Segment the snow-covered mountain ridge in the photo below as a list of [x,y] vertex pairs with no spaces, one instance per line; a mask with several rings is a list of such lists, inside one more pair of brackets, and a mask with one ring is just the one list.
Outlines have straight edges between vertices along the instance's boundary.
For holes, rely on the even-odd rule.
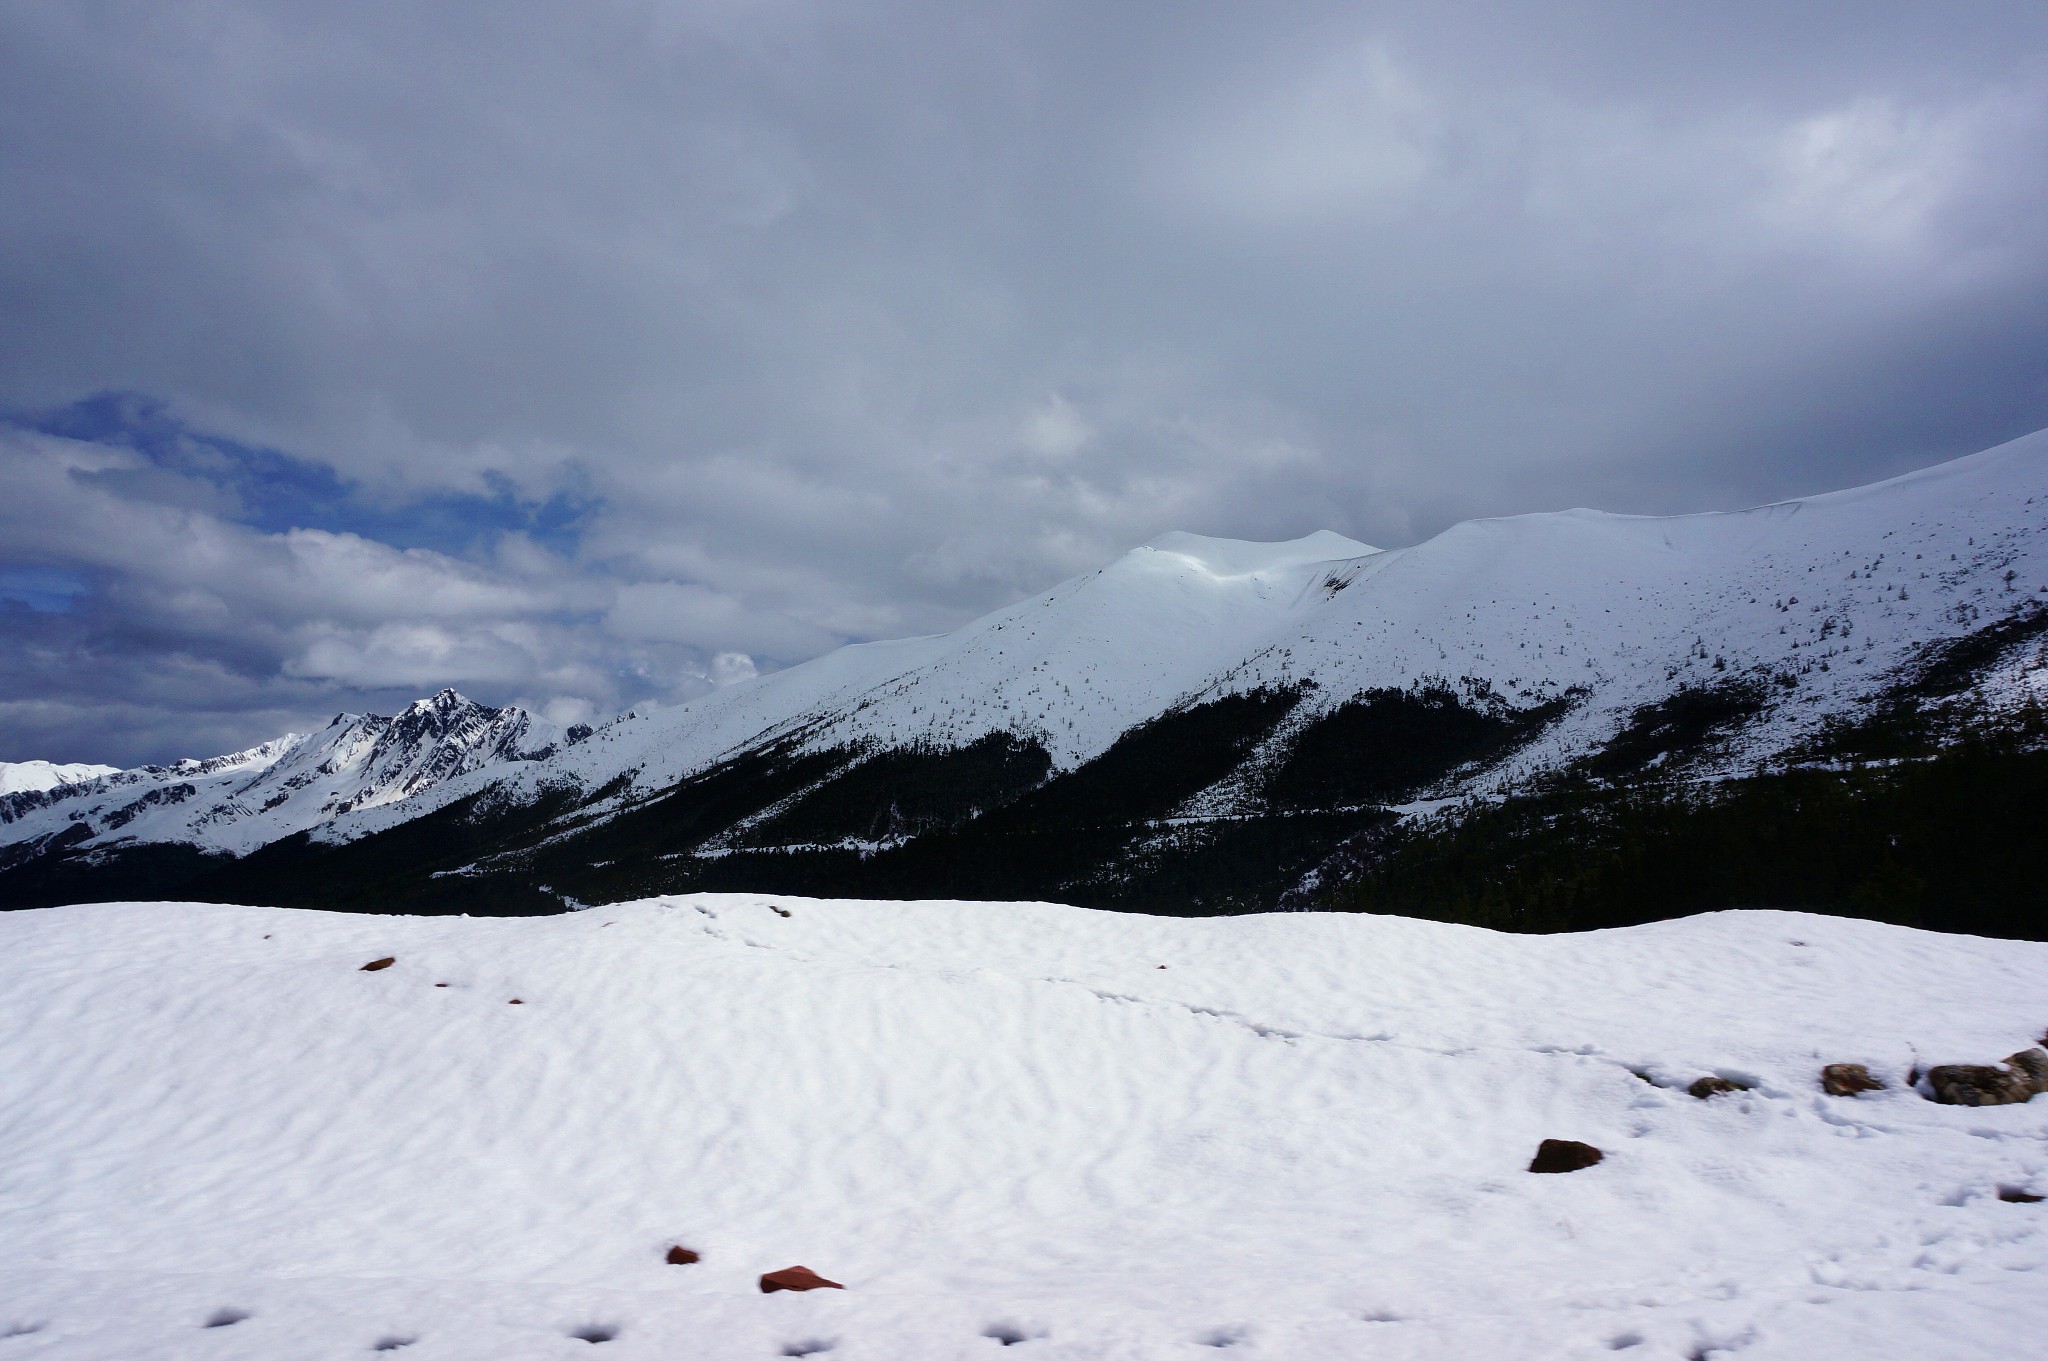
[[[1104,897],[1112,878],[1150,875],[1157,891],[1230,906],[1261,905],[1394,809],[1524,792],[1566,773],[1604,783],[1670,774],[1705,780],[1882,754],[1843,735],[1916,714],[1920,738],[1951,740],[1954,714],[2038,713],[2048,669],[2048,431],[1869,487],[1733,512],[1655,518],[1578,510],[1467,522],[1413,547],[1382,551],[1326,531],[1276,545],[1168,534],[1108,565],[942,635],[860,645],[671,708],[629,713],[575,742],[482,709],[438,747],[337,725],[239,758],[251,771],[205,787],[188,775],[123,773],[59,798],[0,804],[0,842],[19,865],[49,850],[72,856],[164,843],[241,855],[300,831],[319,855],[422,829],[399,859],[437,893],[504,888],[527,905],[696,888],[778,888],[877,893]],[[1212,899],[1213,882],[1171,889],[1192,845],[1232,839],[1232,874],[1265,856],[1270,872]],[[274,881],[227,880],[243,895],[275,895]],[[1008,856],[1017,862],[999,884],[978,877]],[[397,853],[364,852],[384,875]],[[1231,829],[1251,819],[1270,845]]]
[[117,837],[136,842],[183,842],[238,854],[353,812],[400,802],[449,779],[487,766],[542,756],[564,738],[560,729],[516,707],[492,709],[445,690],[392,716],[337,714],[327,727],[310,734],[289,734],[240,753],[114,772],[57,787],[0,797],[0,837],[13,844],[69,835],[74,846]]
[[0,795],[53,789],[63,785],[79,783],[96,777],[116,773],[117,767],[84,763],[57,764],[42,759],[22,762],[0,762]]
[[[1632,710],[1683,685],[1760,667],[1796,678],[1797,702],[1779,707],[1734,756],[1779,749],[1872,690],[1918,646],[2048,600],[2048,431],[1994,450],[1861,489],[1730,513],[1651,518],[1581,510],[1465,522],[1414,548],[1379,551],[1329,533],[1271,546],[1172,534],[1100,570],[942,636],[855,647],[671,709],[626,716],[546,765],[596,788],[630,770],[641,788],[659,788],[762,741],[798,733],[806,744],[957,745],[998,730],[1038,737],[1063,769],[1104,752],[1124,731],[1176,704],[1265,685],[1315,683],[1315,706],[1332,706],[1364,689],[1411,686],[1423,677],[1487,679],[1502,695],[1527,702],[1581,689],[1586,701],[1519,760],[1518,771],[1556,762],[1610,734]],[[374,817],[336,825],[336,836],[379,825]]]

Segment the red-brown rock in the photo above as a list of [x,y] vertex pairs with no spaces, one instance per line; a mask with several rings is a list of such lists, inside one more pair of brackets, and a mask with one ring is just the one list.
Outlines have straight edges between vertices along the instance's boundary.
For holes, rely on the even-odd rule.
[[1604,1152],[1593,1146],[1575,1140],[1544,1139],[1528,1169],[1532,1173],[1564,1173],[1585,1169],[1603,1160]]
[[763,1274],[758,1282],[763,1293],[773,1293],[779,1291],[806,1291],[819,1288],[845,1289],[843,1285],[823,1278],[807,1267],[799,1265]]
[[1865,1064],[1837,1063],[1824,1066],[1821,1073],[1821,1084],[1825,1093],[1831,1096],[1854,1096],[1861,1092],[1883,1089],[1885,1084],[1870,1074]]
[[692,1250],[675,1244],[668,1251],[665,1259],[668,1264],[677,1265],[695,1264],[700,1261],[700,1254]]
[[1997,1193],[1999,1201],[2011,1203],[2039,1203],[2045,1200],[2043,1196],[2028,1191],[2023,1188],[2011,1186],[2000,1186]]
[[395,957],[384,957],[372,961],[362,966],[360,971],[379,971],[392,966],[395,962]]

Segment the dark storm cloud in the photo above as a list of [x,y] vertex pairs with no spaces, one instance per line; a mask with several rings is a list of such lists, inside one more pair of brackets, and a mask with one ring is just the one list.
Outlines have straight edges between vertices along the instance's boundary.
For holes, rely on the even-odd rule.
[[853,639],[941,628],[1173,527],[1258,538],[1331,527],[1376,543],[1410,542],[1464,516],[1584,504],[1651,512],[1727,506],[1866,481],[2047,425],[2048,12],[2035,5],[829,4],[790,0],[562,5],[157,3],[0,6],[0,401],[20,415],[7,446],[0,757],[133,760],[257,740],[279,725],[445,683],[578,717],[649,697],[672,698]]

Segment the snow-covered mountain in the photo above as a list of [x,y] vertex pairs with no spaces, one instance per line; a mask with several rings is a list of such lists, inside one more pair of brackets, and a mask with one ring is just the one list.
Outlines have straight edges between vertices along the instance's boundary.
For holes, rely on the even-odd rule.
[[0,795],[52,789],[62,785],[79,783],[96,777],[116,773],[117,767],[84,763],[57,764],[42,759],[22,762],[0,762]]
[[359,810],[401,802],[447,780],[497,763],[543,758],[564,738],[559,728],[516,707],[488,708],[447,689],[392,716],[338,713],[328,726],[311,734],[289,734],[240,753],[128,770],[106,770],[81,781],[0,798],[0,839],[17,846],[58,843],[74,851],[140,843],[179,843],[238,854]]
[[[2039,714],[2048,673],[2048,431],[1874,486],[1734,512],[1649,518],[1578,510],[1463,523],[1417,546],[1382,551],[1329,532],[1272,545],[1168,534],[1109,565],[943,635],[861,645],[671,708],[628,714],[575,741],[444,695],[393,720],[354,720],[224,760],[237,769],[207,783],[184,771],[125,772],[49,798],[0,803],[0,841],[64,854],[173,842],[237,855],[307,830],[306,854],[329,855],[329,875],[374,861],[382,884],[515,895],[526,905],[696,888],[761,887],[1122,902],[1111,883],[1150,882],[1143,904],[1266,905],[1395,810],[1526,792],[1565,776],[1599,785],[1665,775],[1708,781],[1790,766],[1821,767],[1942,746],[1964,725]],[[242,876],[220,888],[271,901],[280,882]]]
[[[1413,548],[1381,551],[1328,532],[1273,545],[1169,534],[1107,566],[941,636],[859,645],[677,707],[627,715],[514,779],[532,788],[563,775],[596,789],[624,776],[640,791],[656,790],[777,738],[805,745],[960,746],[995,732],[1039,741],[1059,771],[1100,756],[1129,729],[1172,708],[1264,686],[1315,685],[1288,720],[1292,730],[1369,689],[1481,679],[1508,703],[1525,706],[1575,692],[1580,700],[1504,771],[1510,777],[1560,762],[1615,735],[1638,709],[1686,686],[1763,673],[1782,691],[1719,760],[1732,767],[1787,749],[1886,684],[1921,648],[2048,605],[2048,431],[1999,448],[1869,487],[1730,513],[1648,518],[1579,510],[1467,522]],[[2047,670],[2024,663],[2002,685],[2010,703],[2039,692]],[[337,822],[330,835],[353,837],[413,811],[392,809]]]

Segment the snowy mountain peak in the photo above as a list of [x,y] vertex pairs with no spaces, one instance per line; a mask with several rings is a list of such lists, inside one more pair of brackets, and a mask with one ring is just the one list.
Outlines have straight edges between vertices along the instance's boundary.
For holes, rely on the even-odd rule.
[[407,713],[429,713],[444,714],[480,707],[452,688],[444,688],[432,696],[413,701],[406,709]]
[[343,713],[312,735],[293,734],[226,756],[104,774],[83,783],[0,798],[0,824],[11,824],[9,841],[65,836],[67,845],[120,841],[173,841],[239,853],[354,811],[394,804],[448,780],[502,762],[535,760],[552,754],[565,737],[559,728],[516,707],[491,708],[446,689],[391,716]]
[[1262,575],[1317,563],[1354,559],[1377,553],[1379,549],[1328,530],[1320,530],[1297,539],[1278,542],[1256,542],[1204,536],[1176,530],[1153,539],[1136,552],[1172,554],[1185,558],[1217,577]]
[[340,715],[330,727],[298,744],[271,772],[290,790],[319,784],[329,816],[395,802],[441,781],[497,761],[532,759],[552,752],[562,737],[560,730],[516,707],[492,708],[470,700],[449,688],[429,698],[413,702],[397,715]]

